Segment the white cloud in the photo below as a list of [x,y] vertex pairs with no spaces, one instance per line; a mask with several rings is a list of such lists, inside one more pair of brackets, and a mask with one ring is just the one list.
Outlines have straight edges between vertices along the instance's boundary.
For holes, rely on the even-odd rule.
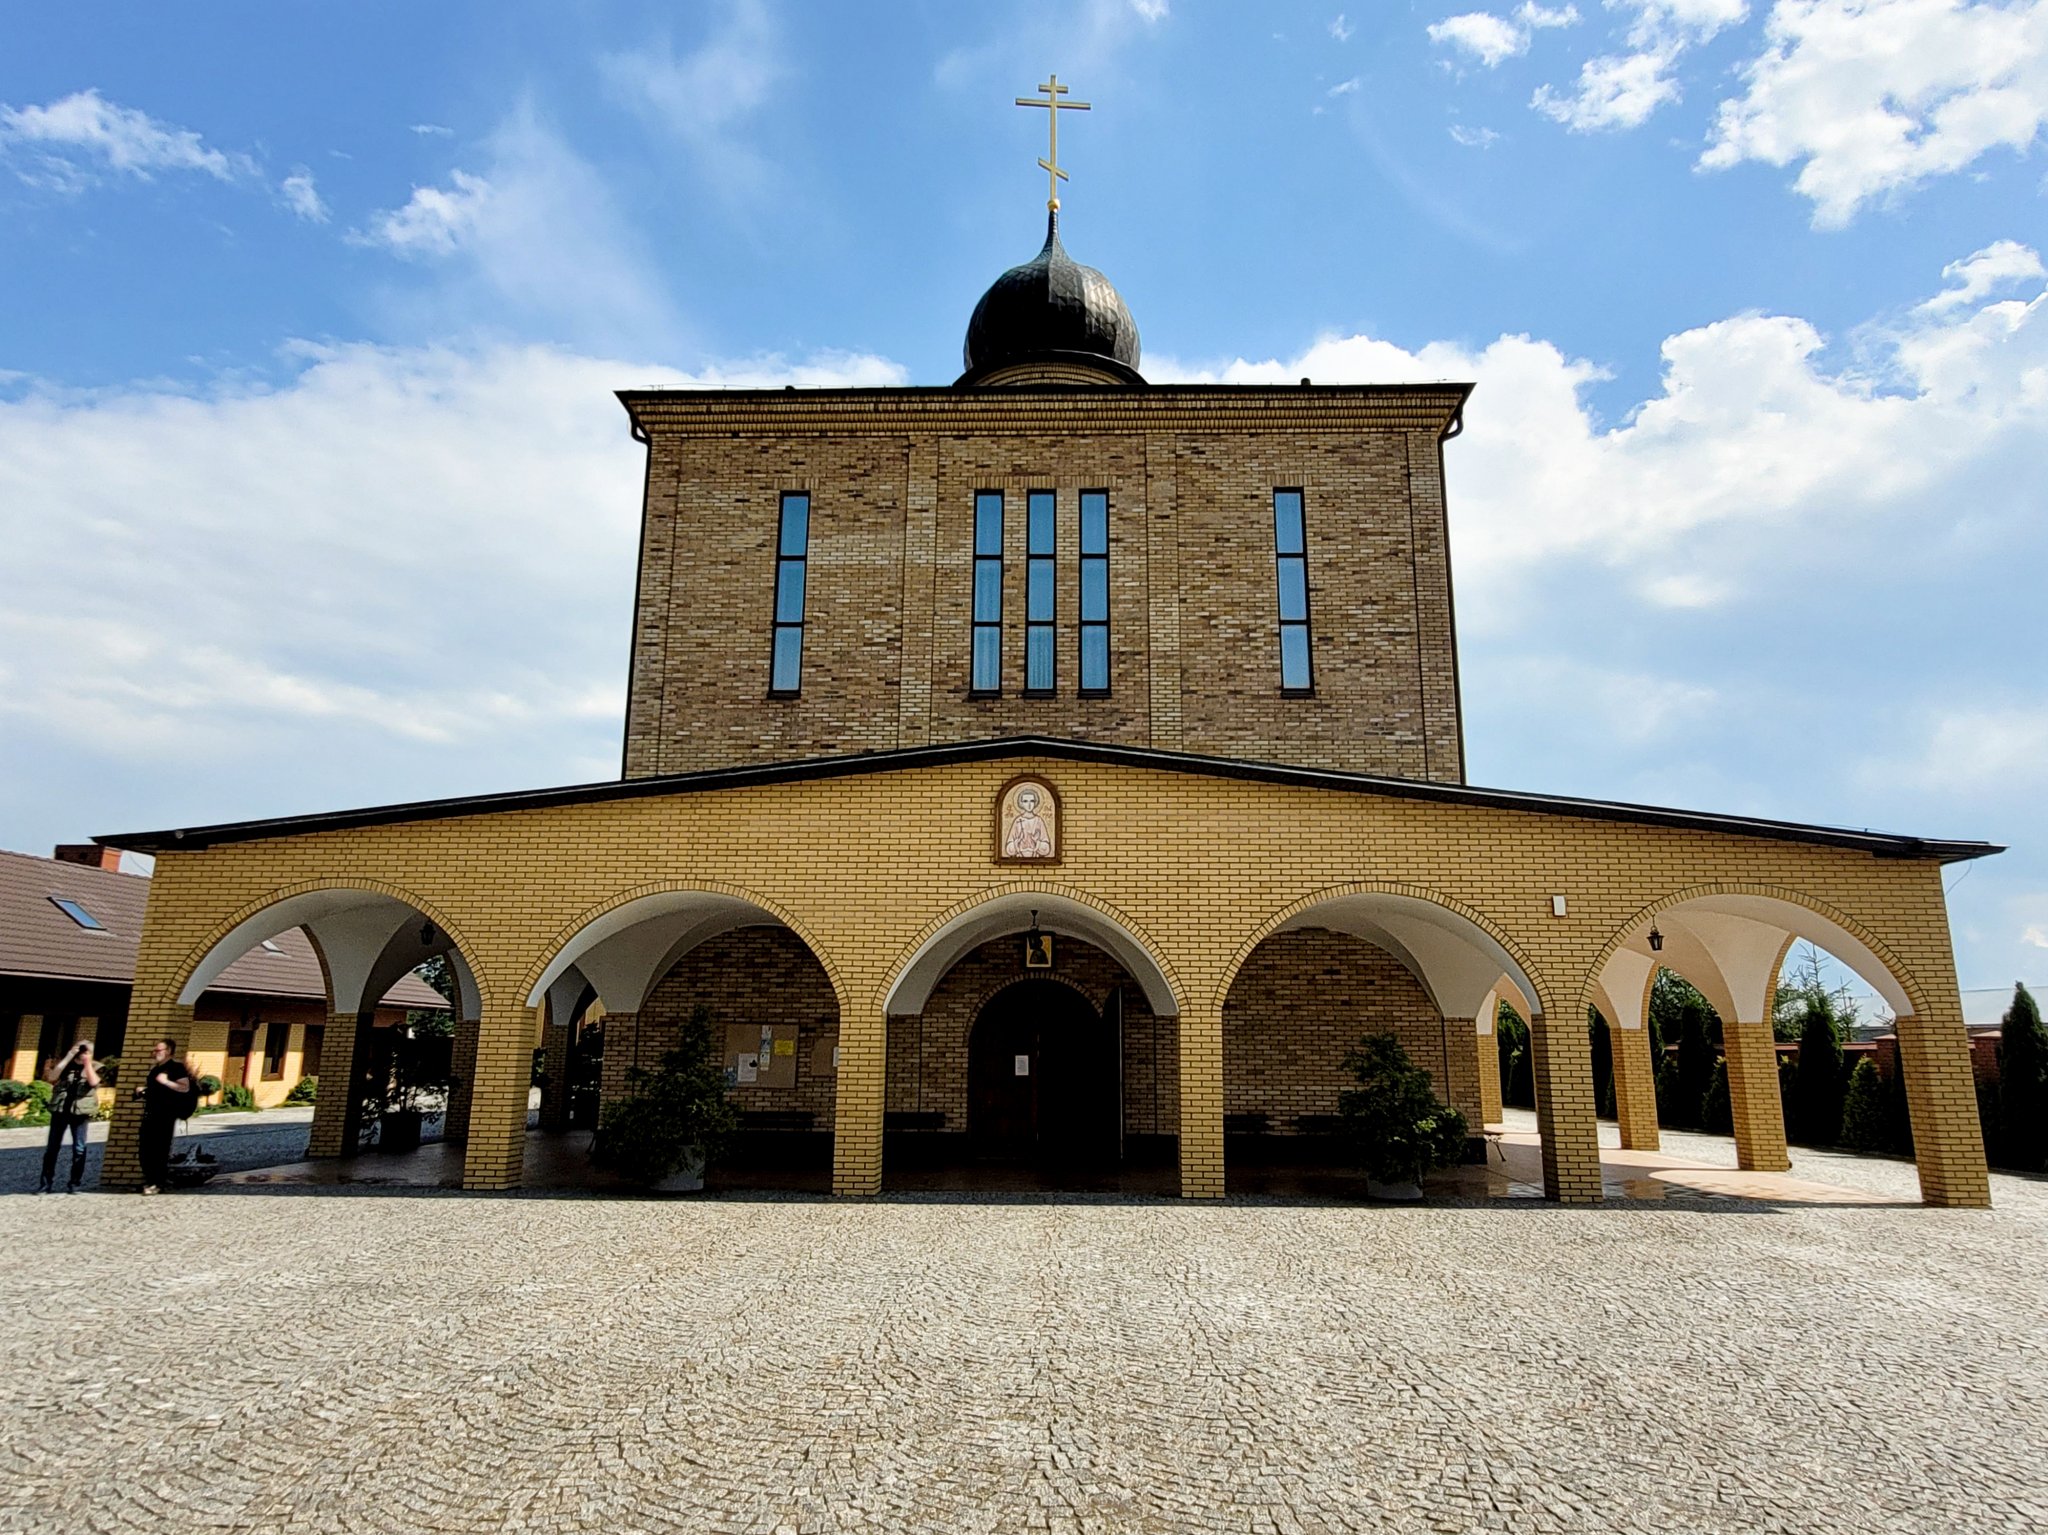
[[76,184],[84,175],[84,163],[147,181],[158,172],[194,172],[226,182],[254,174],[255,166],[247,155],[210,148],[196,132],[159,122],[143,112],[105,100],[96,89],[85,89],[42,106],[14,107],[0,104],[0,146],[35,155],[41,171],[28,174],[49,184]]
[[139,782],[171,781],[189,819],[488,787],[615,771],[644,454],[631,441],[613,390],[648,385],[901,384],[901,369],[871,356],[755,361],[693,373],[545,348],[413,349],[354,346],[296,348],[296,373],[276,389],[231,385],[197,397],[142,387],[79,396],[42,388],[0,403],[0,539],[17,592],[0,612],[0,739],[17,781],[31,756],[125,766]]
[[426,136],[452,136],[453,130],[446,126],[429,123],[418,123],[410,125],[410,130],[414,135]]
[[495,131],[483,146],[489,160],[483,171],[453,170],[445,185],[416,188],[404,205],[378,213],[348,237],[352,243],[385,249],[430,274],[431,291],[411,297],[397,292],[391,302],[419,310],[396,318],[430,326],[439,335],[467,325],[500,326],[515,318],[532,332],[581,348],[608,351],[679,346],[684,342],[662,269],[618,209],[602,177],[528,109],[522,109]]
[[746,130],[790,73],[775,25],[760,0],[735,0],[719,27],[697,50],[678,56],[669,40],[637,50],[601,55],[598,65],[613,95],[695,152],[699,171],[730,197],[759,197],[768,191],[770,165],[745,137]]
[[1584,62],[1574,88],[1567,95],[1545,84],[1533,94],[1531,107],[1577,133],[1637,127],[1660,107],[1682,95],[1674,67],[1689,49],[1746,18],[1748,0],[1605,0],[1609,9],[1626,12],[1631,17],[1624,35],[1631,52],[1598,55]]
[[1339,43],[1347,43],[1355,33],[1355,28],[1348,22],[1345,13],[1339,13],[1328,25],[1328,34]]
[[1358,92],[1361,87],[1361,78],[1353,77],[1337,84],[1329,88],[1325,94],[1329,97],[1334,98]]
[[1744,68],[1745,94],[1721,104],[1702,167],[1719,170],[1751,160],[1779,167],[1801,162],[1794,188],[1812,201],[1817,227],[1840,227],[1867,203],[1908,189],[1931,177],[1961,171],[1995,148],[2026,150],[2048,125],[2048,0],[1972,3],[1968,0],[1777,0],[1766,23],[1766,49]]
[[2003,794],[2035,794],[2048,788],[2048,704],[1999,708],[1953,708],[1937,714],[1927,729],[1900,731],[1906,738],[1924,742],[1920,750],[1903,757],[1879,757],[1863,764],[1859,776],[1870,786],[1902,784],[1948,796],[1978,794],[1996,789]]
[[1501,137],[1496,131],[1485,127],[1474,128],[1463,125],[1454,124],[1449,127],[1448,131],[1453,140],[1462,146],[1483,149],[1491,147]]
[[367,229],[348,235],[350,243],[381,247],[407,258],[451,255],[473,238],[482,224],[493,193],[488,180],[457,169],[451,173],[449,188],[415,187],[408,202],[399,208],[374,214]]
[[1512,605],[1512,593],[1546,562],[1589,560],[1618,574],[1622,589],[1647,605],[1696,610],[1738,602],[1787,541],[1856,526],[1922,554],[1958,529],[1924,508],[1957,505],[2014,530],[2048,516],[2048,488],[2023,466],[2048,460],[2048,293],[2029,300],[1913,311],[1899,327],[1863,333],[1856,365],[1824,364],[1826,339],[1810,322],[1788,315],[1741,314],[1671,336],[1663,344],[1663,388],[1612,426],[1601,423],[1585,399],[1602,370],[1539,339],[1505,335],[1479,351],[1440,342],[1412,352],[1367,336],[1328,338],[1288,361],[1237,362],[1201,370],[1154,357],[1147,372],[1228,382],[1477,380],[1466,433],[1451,456],[1461,609],[1483,616]]
[[313,175],[308,168],[299,165],[281,182],[279,191],[287,205],[301,220],[318,223],[326,223],[330,216],[328,207],[318,193]]
[[2048,270],[2033,249],[2012,240],[2000,240],[1962,260],[1951,263],[1943,269],[1943,277],[1951,280],[1951,286],[1919,306],[1923,311],[1938,312],[1962,305],[1973,304],[2002,288],[2030,280],[2048,279]]
[[1426,28],[1431,40],[1467,54],[1487,68],[1493,68],[1526,50],[1530,42],[1529,31],[1506,19],[1486,12],[1471,12],[1452,16]]
[[1430,40],[1465,53],[1489,69],[1529,50],[1534,30],[1569,27],[1581,20],[1574,6],[1548,7],[1527,0],[1507,18],[1487,12],[1473,12],[1456,15],[1426,28]]
[[2023,929],[2022,942],[2031,946],[2048,949],[2048,924],[2032,924]]
[[1130,0],[1131,8],[1141,19],[1149,24],[1165,19],[1170,12],[1170,0]]

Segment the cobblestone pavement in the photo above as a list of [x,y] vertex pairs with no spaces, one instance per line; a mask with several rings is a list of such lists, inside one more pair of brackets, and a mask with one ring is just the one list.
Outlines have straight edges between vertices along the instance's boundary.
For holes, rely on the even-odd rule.
[[2047,1184],[1998,1176],[1989,1213],[1853,1206],[1775,1210],[1729,1201],[1566,1210],[1529,1202],[1417,1207],[931,1199],[875,1202],[232,1195],[0,1199],[9,1238],[0,1250],[0,1530],[309,1531],[2039,1531],[2048,1526]]

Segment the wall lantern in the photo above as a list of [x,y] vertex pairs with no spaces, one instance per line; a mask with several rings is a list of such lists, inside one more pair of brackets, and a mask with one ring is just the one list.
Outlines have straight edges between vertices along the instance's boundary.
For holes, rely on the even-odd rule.
[[1031,913],[1032,920],[1030,928],[1025,935],[1024,952],[1024,965],[1026,969],[1051,969],[1053,964],[1049,936],[1039,929],[1036,908]]
[[1648,946],[1653,953],[1661,952],[1664,944],[1664,937],[1654,924],[1647,935]]

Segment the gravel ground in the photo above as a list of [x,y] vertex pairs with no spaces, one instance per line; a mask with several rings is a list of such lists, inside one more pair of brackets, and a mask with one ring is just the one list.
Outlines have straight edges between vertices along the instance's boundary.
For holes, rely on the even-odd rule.
[[[0,1349],[19,1366],[0,1375],[0,1529],[11,1531],[1769,1531],[2040,1531],[2048,1526],[2047,1183],[1997,1176],[1992,1211],[1646,1203],[1569,1210],[1530,1202],[1416,1207],[895,1197],[871,1202],[433,1197],[0,1198],[18,1238],[0,1249]],[[1798,1155],[1798,1175],[1904,1179],[1910,1165]],[[61,1244],[35,1236],[54,1210]]]

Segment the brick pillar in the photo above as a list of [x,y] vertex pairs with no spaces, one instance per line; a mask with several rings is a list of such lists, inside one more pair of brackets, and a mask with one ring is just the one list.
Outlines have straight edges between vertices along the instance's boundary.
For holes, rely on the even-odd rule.
[[1546,1196],[1561,1203],[1583,1204],[1601,1201],[1601,1174],[1590,1054],[1581,1012],[1558,1029],[1541,1013],[1529,1018],[1533,1072]]
[[1952,975],[1939,985],[1926,986],[1928,1006],[1923,1013],[1899,1016],[1896,1028],[1923,1202],[1932,1206],[1987,1208],[1991,1202],[1985,1153],[1976,1103],[1970,1048]]
[[1493,1017],[1484,1021],[1484,1032],[1479,1032],[1480,1024],[1475,1022],[1476,1069],[1480,1095],[1482,1123],[1497,1124],[1504,1122],[1498,1043]]
[[1223,1054],[1222,1019],[1220,1009],[1206,1006],[1184,1009],[1179,1018],[1179,1149],[1182,1198],[1221,1199],[1225,1194]]
[[486,1003],[481,1020],[471,1025],[458,1024],[458,1043],[464,1026],[472,1030],[474,1058],[468,1077],[466,1140],[463,1183],[465,1189],[494,1190],[518,1187],[522,1181],[534,1022],[533,1009],[517,1005]]
[[[467,1140],[471,1118],[480,1025],[476,1020],[457,1019],[454,1027],[451,1068],[455,1078],[444,1123],[444,1139],[453,1144]],[[531,1060],[529,1052],[527,1084],[530,1088]]]
[[881,1193],[883,1174],[883,1136],[887,1051],[887,1019],[879,1008],[841,1012],[838,1040],[840,1060],[835,1090],[833,1174],[833,1193],[843,1196],[866,1196]]
[[1654,1075],[1656,1063],[1651,1058],[1649,1030],[1645,1027],[1609,1029],[1617,1114],[1622,1149],[1651,1152],[1660,1149],[1660,1132],[1655,1095]]
[[144,1103],[134,1096],[135,1089],[143,1085],[152,1066],[151,1049],[160,1037],[175,1040],[177,1058],[184,1059],[193,1028],[193,1008],[174,1004],[145,1002],[139,986],[131,1003],[128,1037],[123,1047],[119,1080],[97,1187],[111,1191],[133,1191],[142,1187],[138,1140]]
[[[627,1095],[627,1073],[635,1067],[636,1046],[639,1042],[639,1018],[637,1013],[608,1013],[604,1019],[605,1044],[599,1088],[599,1115],[601,1121],[604,1110]],[[650,1069],[655,1063],[641,1045],[639,1064]]]
[[540,1108],[540,1128],[558,1132],[567,1126],[567,1074],[572,1030],[565,1024],[550,1024],[545,1030],[544,1040],[545,1058],[544,1073],[545,1077]]
[[1790,1169],[1778,1076],[1777,1056],[1772,1025],[1768,1022],[1732,1023],[1723,1020],[1723,1052],[1740,1170],[1782,1172]]
[[1466,1041],[1474,1037],[1475,1024],[1473,1019],[1447,1018],[1442,1019],[1443,1037],[1443,1054],[1446,1080],[1439,1085],[1439,1091],[1449,1104],[1463,1114],[1472,1132],[1477,1135],[1485,1113],[1476,1052],[1464,1048]]
[[341,1156],[355,1150],[353,1116],[356,1079],[357,1014],[336,1012],[328,1015],[322,1043],[322,1073],[325,1079],[316,1098],[307,1154],[313,1158]]

